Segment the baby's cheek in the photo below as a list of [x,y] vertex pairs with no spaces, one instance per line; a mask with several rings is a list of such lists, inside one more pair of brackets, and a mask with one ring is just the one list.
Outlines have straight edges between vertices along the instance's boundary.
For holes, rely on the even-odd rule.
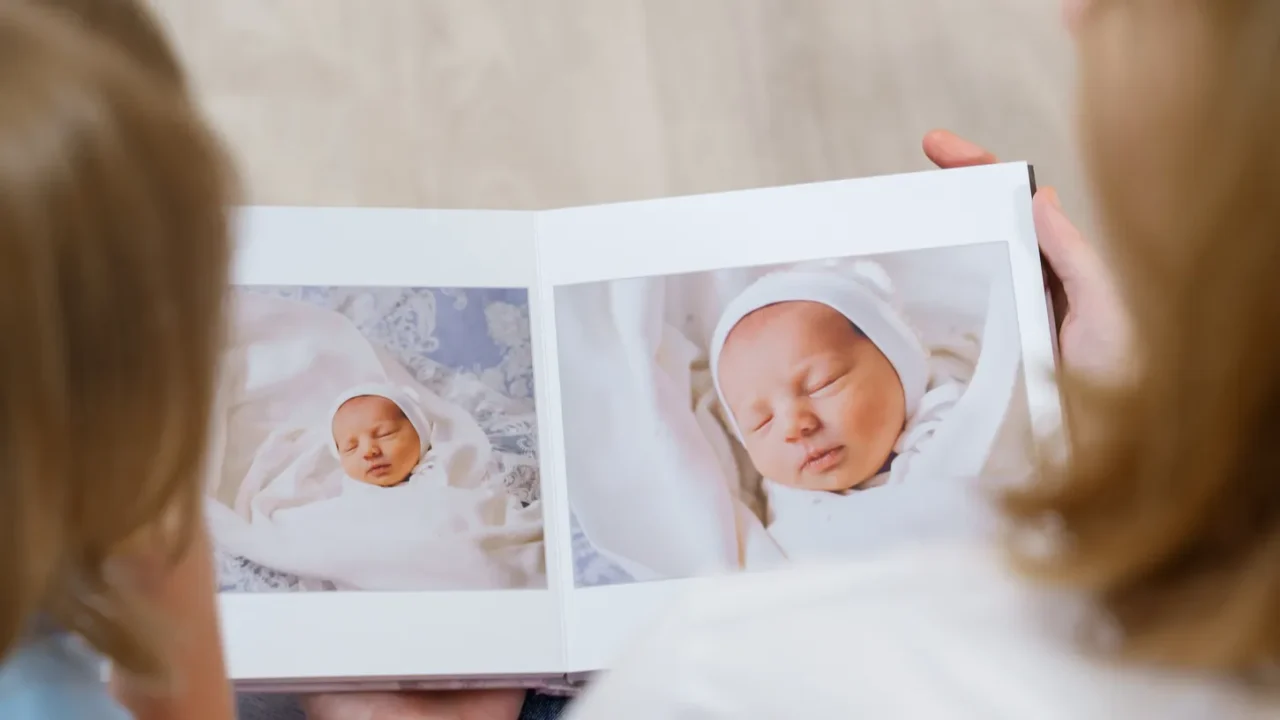
[[860,438],[875,437],[887,428],[898,424],[900,413],[895,413],[890,394],[881,389],[877,388],[855,394],[849,401],[845,415],[851,428]]
[[403,439],[399,441],[398,453],[407,460],[411,460],[416,463],[420,448],[417,442],[413,442],[408,439]]
[[779,450],[766,440],[755,440],[745,444],[748,457],[757,471],[764,476],[777,480],[786,480],[786,469],[779,459]]
[[356,478],[362,474],[362,468],[358,467],[357,463],[353,461],[352,457],[345,454],[340,463],[345,473]]

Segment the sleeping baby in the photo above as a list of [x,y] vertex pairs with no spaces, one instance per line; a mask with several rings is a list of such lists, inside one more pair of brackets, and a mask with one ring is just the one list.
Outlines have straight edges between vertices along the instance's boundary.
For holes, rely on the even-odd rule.
[[[378,383],[358,385],[337,396],[326,416],[328,451],[341,467],[341,484],[330,494],[327,480],[337,475],[335,467],[311,477],[304,488],[325,487],[309,499],[303,489],[268,508],[256,508],[259,521],[244,528],[222,512],[211,516],[221,524],[222,549],[283,572],[332,583],[339,589],[398,591],[511,588],[545,584],[540,505],[523,506],[500,487],[477,481],[469,457],[489,451],[479,427],[472,443],[456,429],[450,438],[447,425],[435,426],[418,391],[402,385]],[[440,427],[441,443],[433,449],[433,435]],[[450,466],[465,470],[451,478]]]
[[717,390],[732,426],[760,474],[773,481],[794,488],[838,492],[869,487],[881,482],[909,416],[924,394],[928,373],[926,352],[914,332],[887,300],[882,269],[864,261],[848,271],[798,270],[767,274],[732,301],[719,322],[712,343],[711,362]]
[[331,413],[332,450],[348,479],[369,486],[384,488],[394,487],[406,482],[416,473],[430,466],[425,459],[431,447],[431,423],[421,409],[421,403],[408,388],[393,385],[371,384],[352,388],[338,397]]
[[794,556],[801,545],[835,550],[841,545],[861,545],[892,513],[850,505],[863,503],[861,491],[904,479],[921,447],[961,392],[956,384],[931,387],[928,354],[919,337],[895,305],[891,281],[881,266],[868,260],[849,264],[824,263],[766,274],[730,302],[712,337],[710,360],[713,379],[727,422],[760,474],[769,505],[766,526],[788,555]]

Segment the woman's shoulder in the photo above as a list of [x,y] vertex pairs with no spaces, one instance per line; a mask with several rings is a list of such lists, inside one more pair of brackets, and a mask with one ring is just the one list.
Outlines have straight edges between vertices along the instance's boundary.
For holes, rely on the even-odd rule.
[[127,720],[131,717],[109,694],[102,673],[103,666],[97,656],[82,645],[75,637],[64,634],[49,634],[30,641],[0,662],[0,718],[7,720],[61,720],[65,718],[105,720]]
[[[851,717],[863,712],[877,716],[999,719],[1158,716],[1178,718],[1240,717],[1240,696],[1218,684],[1118,668],[1083,654],[1071,641],[1085,605],[1071,597],[1034,588],[1012,575],[995,549],[980,545],[918,546],[837,565],[813,565],[776,572],[741,575],[699,584],[584,698],[579,718],[677,716],[680,710],[695,710],[698,718]],[[648,715],[618,713],[623,706]]]

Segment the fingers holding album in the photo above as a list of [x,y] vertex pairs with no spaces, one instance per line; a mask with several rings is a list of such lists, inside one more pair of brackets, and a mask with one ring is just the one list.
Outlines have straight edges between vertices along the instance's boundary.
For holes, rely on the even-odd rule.
[[206,497],[207,516],[219,560],[219,587],[224,591],[301,591],[324,590],[408,591],[546,588],[547,584],[527,290],[502,288],[322,287],[245,287],[235,289],[231,339],[218,399]]
[[[1038,190],[1033,200],[1033,213],[1039,247],[1054,277],[1047,280],[1047,287],[1053,295],[1053,309],[1059,328],[1059,343],[1064,364],[1095,375],[1114,375],[1124,363],[1129,341],[1128,319],[1109,269],[1095,248],[1066,215],[1056,188],[1045,186]],[[925,154],[938,168],[946,169],[997,163],[997,157],[986,149],[947,130],[935,130],[925,135],[922,145]],[[1084,2],[1068,2],[1063,5],[1068,18],[1074,21],[1082,11]]]
[[986,149],[947,130],[934,130],[925,135],[922,145],[925,155],[938,167],[944,169],[993,164],[999,161],[995,155]]
[[677,578],[767,568],[798,560],[840,557],[942,533],[953,537],[977,531],[986,521],[974,490],[988,477],[1023,476],[1032,464],[1030,416],[1023,388],[1022,353],[1007,244],[995,242],[785,264],[559,286],[554,295],[568,492],[575,525],[575,574],[578,587]]
[[1098,251],[1084,236],[1064,213],[1056,189],[1045,187],[1038,192],[1033,203],[1033,214],[1041,251],[1059,278],[1064,297],[1061,307],[1054,307],[1058,314],[1061,353],[1065,364],[1073,368],[1096,375],[1114,375],[1124,368],[1130,340],[1129,318],[1112,274]]

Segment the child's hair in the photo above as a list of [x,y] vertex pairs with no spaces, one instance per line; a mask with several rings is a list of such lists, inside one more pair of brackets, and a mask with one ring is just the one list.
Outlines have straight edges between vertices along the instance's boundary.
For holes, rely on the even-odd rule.
[[145,678],[166,676],[165,647],[149,629],[156,623],[122,579],[129,565],[117,561],[134,549],[179,557],[200,525],[203,464],[216,369],[223,340],[234,179],[222,149],[183,94],[116,45],[33,3],[0,2],[0,288],[6,294],[0,305],[0,577],[0,658],[45,627],[79,634],[124,670]]
[[112,42],[124,50],[148,71],[155,73],[164,80],[181,89],[185,89],[186,77],[176,54],[167,39],[156,17],[142,4],[143,0],[0,0],[4,2],[27,3],[49,9],[105,40]]
[[1136,383],[1112,389],[1070,374],[1064,378],[1073,449],[1070,465],[1007,497],[1004,508],[1017,525],[1035,534],[1046,527],[1059,542],[1047,557],[1039,549],[1020,558],[1024,568],[1090,594],[1103,612],[1102,638],[1118,638],[1122,654],[1146,661],[1255,677],[1280,665],[1280,275],[1280,62],[1280,2],[1267,0],[1094,0],[1081,26],[1083,141],[1110,243],[1108,250],[1133,321]]

